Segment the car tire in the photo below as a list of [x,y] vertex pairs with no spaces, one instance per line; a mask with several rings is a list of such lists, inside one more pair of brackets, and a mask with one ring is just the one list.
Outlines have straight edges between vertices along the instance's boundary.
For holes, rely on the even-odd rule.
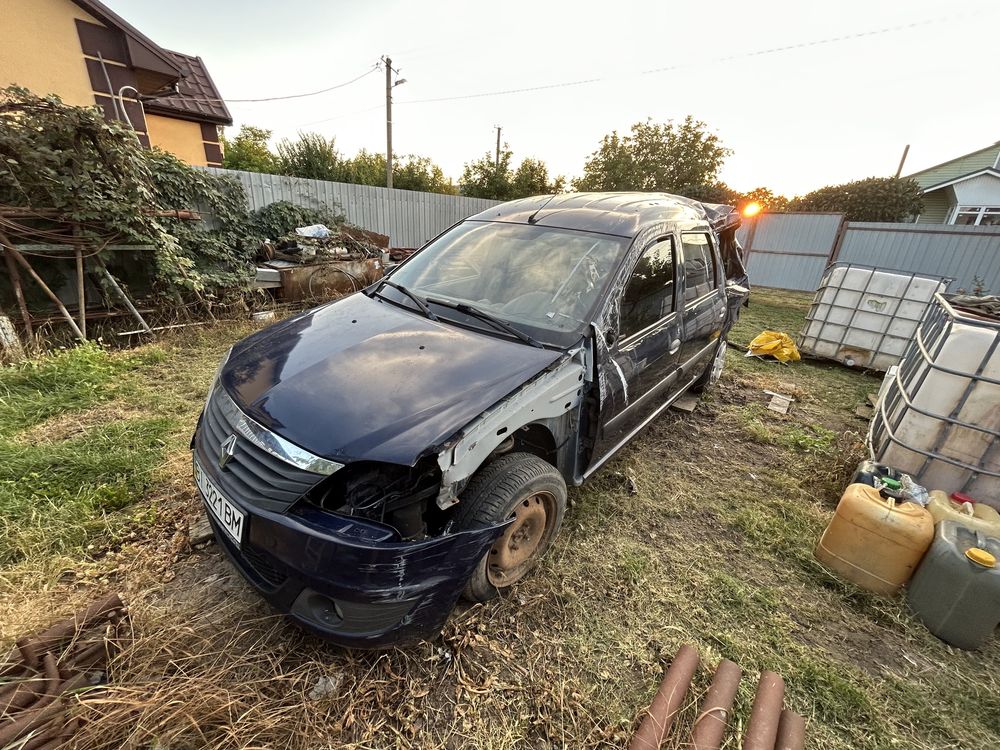
[[499,595],[524,578],[546,552],[559,531],[566,508],[567,490],[565,480],[551,464],[534,455],[526,453],[510,453],[499,457],[482,467],[473,477],[461,497],[455,524],[461,529],[481,528],[496,525],[513,518],[513,522],[479,561],[464,589],[463,596],[470,601],[485,602]]
[[[689,390],[693,393],[698,394],[704,393],[721,375],[725,360],[727,345],[725,339],[723,339],[705,370],[691,386]],[[712,376],[716,368],[718,368],[718,375]]]

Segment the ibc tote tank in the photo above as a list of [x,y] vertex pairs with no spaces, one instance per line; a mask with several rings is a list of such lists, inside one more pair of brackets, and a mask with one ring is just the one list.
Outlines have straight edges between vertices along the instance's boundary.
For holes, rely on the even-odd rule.
[[1000,322],[999,318],[952,304],[956,296],[937,294],[876,410],[868,437],[874,459],[911,475],[924,487],[967,494],[980,501],[1000,508]]
[[897,364],[913,337],[935,294],[945,290],[950,280],[912,273],[874,268],[855,264],[835,263],[827,268],[806,317],[806,323],[798,338],[797,345],[804,354],[836,360],[850,366],[864,367],[884,371]]

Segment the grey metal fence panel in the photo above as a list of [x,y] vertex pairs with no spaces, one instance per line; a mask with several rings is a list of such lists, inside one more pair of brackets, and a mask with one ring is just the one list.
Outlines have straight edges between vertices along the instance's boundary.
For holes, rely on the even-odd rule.
[[851,222],[846,225],[837,260],[863,264],[884,268],[954,278],[948,290],[973,289],[977,276],[993,294],[1000,293],[1000,226],[985,226],[981,227],[926,224],[901,224],[866,222]]
[[843,218],[841,213],[765,213],[758,216],[756,228],[753,232],[752,247],[754,252],[784,253],[804,255],[815,255],[829,257]]
[[837,213],[764,213],[749,221],[741,229],[741,241],[748,250],[748,271],[752,285],[811,291],[815,289],[832,254],[844,215]]
[[751,286],[807,291],[815,291],[827,263],[826,256],[784,255],[768,253],[752,253],[746,263]]
[[492,200],[322,181],[215,168],[202,168],[209,172],[235,178],[244,186],[252,210],[283,199],[307,207],[330,206],[341,210],[349,221],[363,228],[389,235],[391,247],[418,247],[454,223],[497,204]]

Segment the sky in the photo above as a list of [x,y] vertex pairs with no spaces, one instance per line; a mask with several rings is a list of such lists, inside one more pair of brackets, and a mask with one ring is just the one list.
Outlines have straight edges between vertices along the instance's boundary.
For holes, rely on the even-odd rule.
[[[431,157],[456,182],[465,163],[494,150],[497,124],[517,163],[528,156],[545,160],[552,175],[580,176],[586,159],[610,131],[626,132],[634,122],[679,120],[688,115],[703,121],[731,151],[719,176],[741,192],[763,185],[791,197],[825,185],[895,173],[904,145],[911,144],[904,175],[1000,141],[1000,103],[995,84],[998,71],[995,43],[1000,3],[979,0],[953,5],[933,0],[842,0],[832,3],[773,0],[710,3],[663,0],[548,2],[405,1],[257,0],[106,0],[107,4],[163,47],[201,56],[226,100],[285,96],[329,88],[361,76],[387,54],[406,82],[393,89],[393,151]],[[289,101],[228,104],[236,125],[250,124],[273,130],[274,141],[311,130],[333,138],[342,152],[385,151],[385,77],[376,71],[329,93]],[[508,94],[495,93],[544,86],[551,88]]]

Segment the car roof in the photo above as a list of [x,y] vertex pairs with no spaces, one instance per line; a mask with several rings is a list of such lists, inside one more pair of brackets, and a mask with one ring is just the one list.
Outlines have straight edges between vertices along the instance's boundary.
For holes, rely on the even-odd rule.
[[600,233],[632,238],[648,225],[665,222],[709,222],[704,206],[699,202],[680,196],[664,193],[626,192],[603,193],[575,193],[535,196],[497,205],[470,217],[469,220],[528,224]]

